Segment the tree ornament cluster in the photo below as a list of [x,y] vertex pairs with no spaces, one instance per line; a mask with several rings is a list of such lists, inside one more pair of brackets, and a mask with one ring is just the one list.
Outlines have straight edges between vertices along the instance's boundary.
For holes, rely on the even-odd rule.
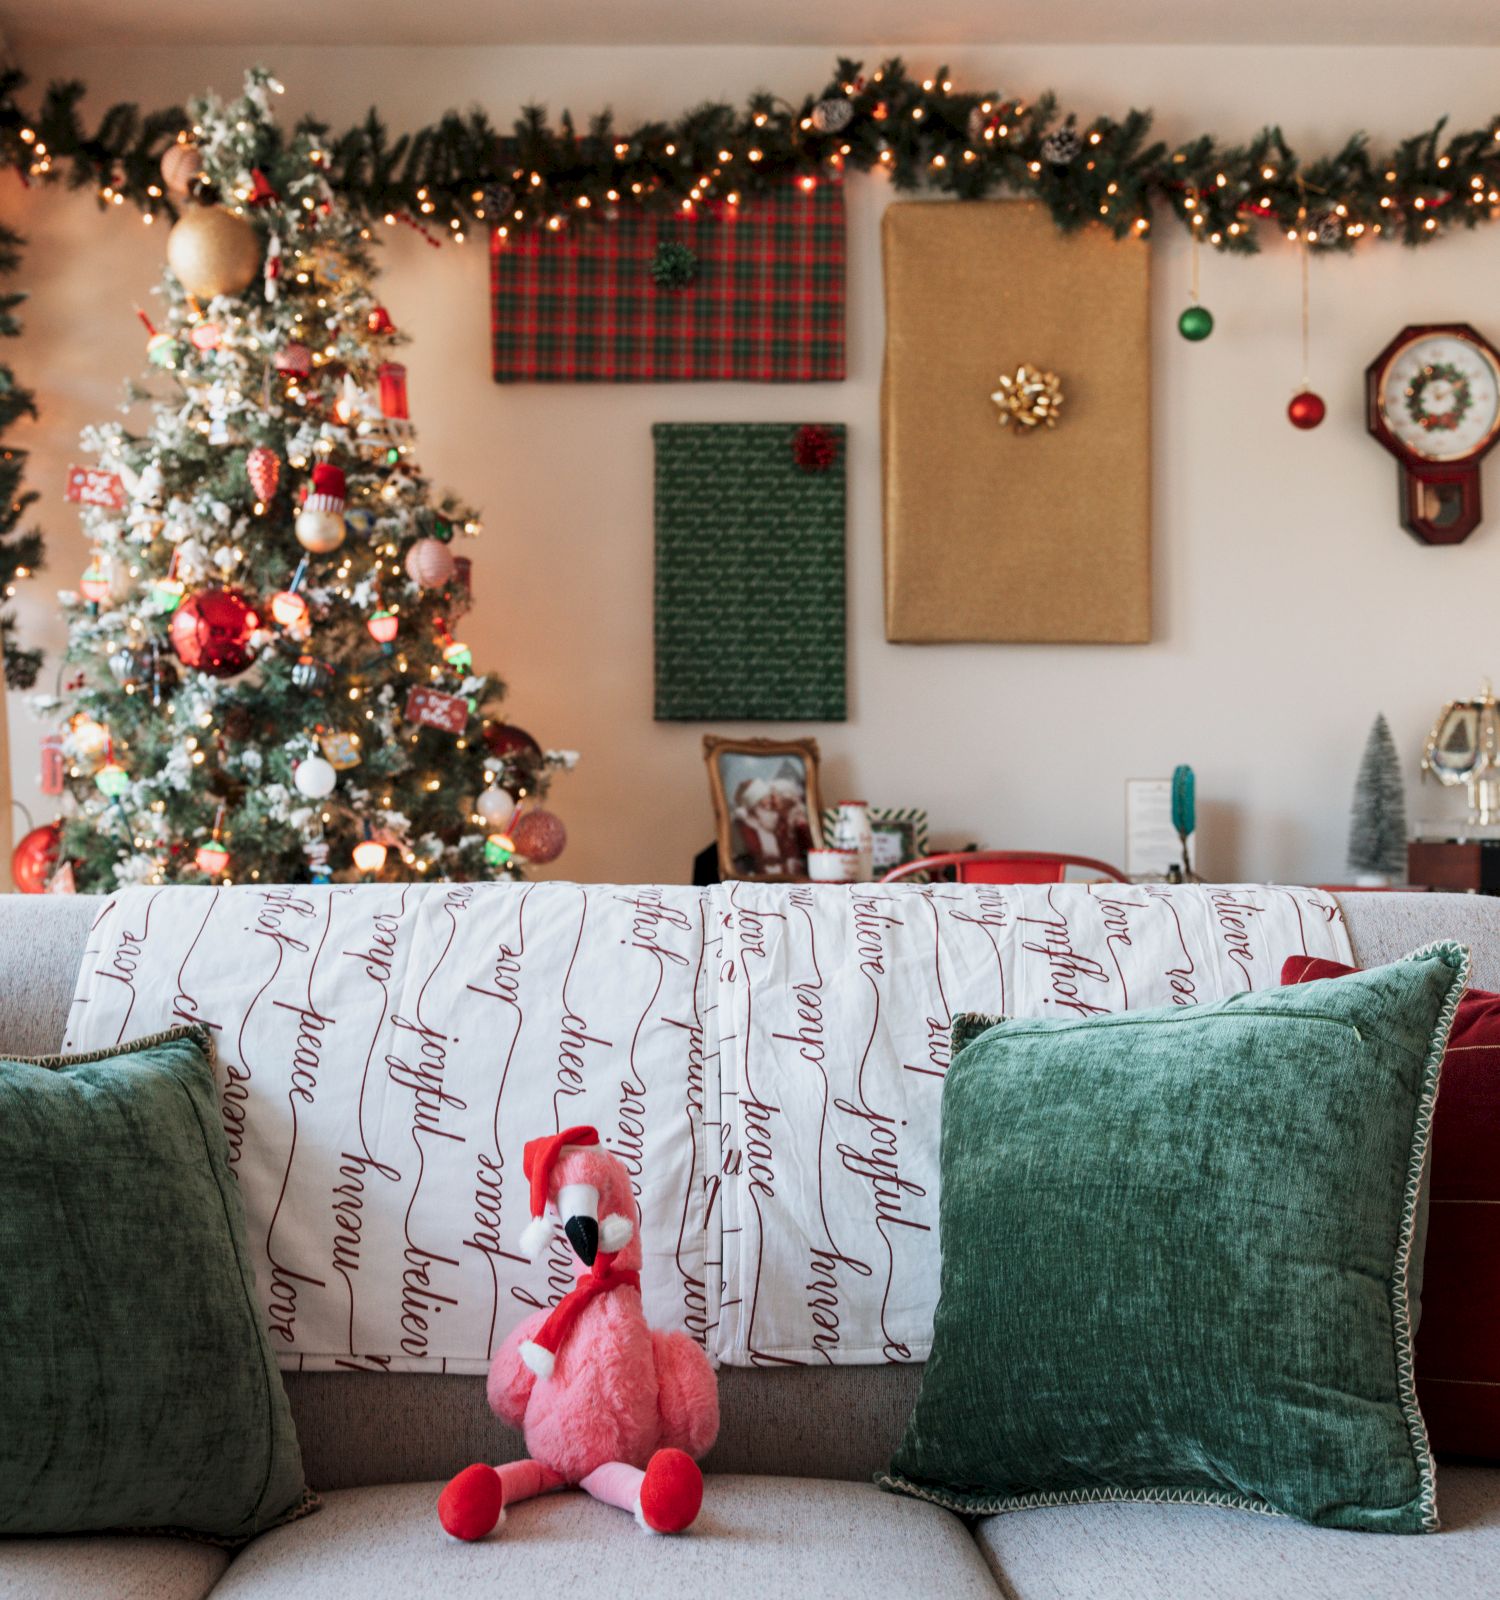
[[[195,130],[160,152],[159,184],[184,202],[148,326],[149,424],[139,431],[112,421],[84,435],[112,491],[80,509],[93,557],[67,604],[67,693],[35,702],[62,727],[55,744],[65,803],[60,843],[45,832],[30,842],[21,864],[30,886],[55,886],[65,874],[85,892],[142,882],[291,883],[387,878],[475,879],[520,873],[526,860],[551,860],[567,835],[541,804],[554,768],[572,763],[500,717],[504,685],[481,671],[453,631],[469,602],[451,540],[479,532],[475,512],[427,483],[405,413],[404,370],[390,357],[401,336],[376,294],[369,233],[329,183],[330,153],[315,129],[284,136],[271,117],[271,80],[253,73],[237,102],[197,101],[182,126]],[[532,857],[516,848],[505,830],[530,818]]]

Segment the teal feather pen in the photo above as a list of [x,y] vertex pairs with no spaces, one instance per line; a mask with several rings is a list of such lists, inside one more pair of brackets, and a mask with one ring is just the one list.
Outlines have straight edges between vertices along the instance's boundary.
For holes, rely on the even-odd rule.
[[1188,765],[1178,765],[1174,770],[1172,779],[1171,808],[1172,824],[1181,841],[1183,854],[1182,867],[1184,880],[1191,881],[1193,876],[1189,855],[1189,838],[1196,830],[1196,788],[1194,770]]

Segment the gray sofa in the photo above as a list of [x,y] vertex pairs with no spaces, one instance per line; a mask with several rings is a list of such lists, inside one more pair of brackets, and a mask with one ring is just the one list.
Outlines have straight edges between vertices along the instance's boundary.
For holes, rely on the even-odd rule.
[[[709,1460],[705,1509],[693,1532],[679,1539],[648,1539],[628,1517],[571,1493],[518,1506],[499,1537],[468,1546],[444,1538],[434,1508],[443,1480],[472,1460],[502,1461],[523,1448],[486,1410],[482,1378],[354,1373],[287,1374],[309,1481],[325,1495],[320,1514],[262,1536],[233,1557],[204,1544],[162,1538],[110,1536],[0,1541],[0,1598],[15,1600],[383,1600],[551,1595],[752,1600],[910,1600],[914,1596],[1008,1597],[1012,1600],[1382,1600],[1393,1596],[1500,1597],[1500,1469],[1445,1463],[1440,1472],[1441,1535],[1404,1538],[1313,1530],[1290,1521],[1198,1507],[1120,1504],[1036,1510],[967,1523],[939,1508],[875,1490],[869,1476],[887,1462],[920,1382],[919,1369],[877,1368],[721,1370],[722,1435]],[[15,1054],[43,1054],[58,1048],[94,900],[0,898],[0,1049]],[[1500,901],[1433,895],[1350,894],[1345,903],[1357,960],[1377,965],[1439,936],[1471,944],[1476,986],[1500,989]]]

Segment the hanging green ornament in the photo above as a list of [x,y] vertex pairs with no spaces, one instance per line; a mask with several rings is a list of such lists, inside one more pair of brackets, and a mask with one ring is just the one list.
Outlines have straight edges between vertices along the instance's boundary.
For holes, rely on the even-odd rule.
[[695,280],[698,270],[698,258],[690,248],[674,240],[666,240],[658,244],[651,262],[652,278],[658,288],[673,291],[685,288]]
[[1212,313],[1199,303],[1199,259],[1200,237],[1198,229],[1202,218],[1194,214],[1194,230],[1191,236],[1191,303],[1181,314],[1178,320],[1178,331],[1183,338],[1191,342],[1200,342],[1211,335],[1214,323]]

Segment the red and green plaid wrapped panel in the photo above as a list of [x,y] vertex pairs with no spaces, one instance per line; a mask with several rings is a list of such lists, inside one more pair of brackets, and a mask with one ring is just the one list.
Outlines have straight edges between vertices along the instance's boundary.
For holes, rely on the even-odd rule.
[[[551,232],[535,230],[492,240],[493,369],[496,382],[835,381],[844,379],[845,223],[841,184],[824,179],[809,191],[794,187],[691,216],[626,212],[614,220]],[[676,289],[659,285],[652,271],[659,245],[683,245],[692,255],[691,280]]]

